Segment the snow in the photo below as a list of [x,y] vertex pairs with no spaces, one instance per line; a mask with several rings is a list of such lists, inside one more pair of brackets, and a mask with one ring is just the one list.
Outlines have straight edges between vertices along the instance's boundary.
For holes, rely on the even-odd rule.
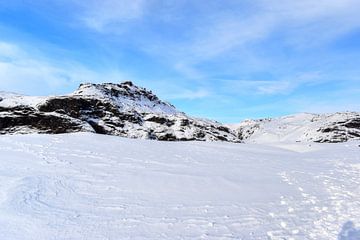
[[302,113],[280,117],[271,119],[271,118],[256,120],[246,120],[238,124],[234,124],[227,126],[234,130],[241,131],[243,135],[245,142],[252,143],[261,143],[266,144],[282,142],[305,142],[318,141],[322,139],[335,139],[339,137],[337,131],[322,132],[318,129],[337,126],[338,129],[343,131],[342,135],[346,135],[351,131],[355,133],[359,132],[359,129],[350,129],[343,126],[338,126],[338,123],[345,122],[351,119],[360,118],[360,113],[354,112],[338,112],[340,113],[326,114],[320,114]]
[[0,107],[5,107],[5,108],[17,106],[27,106],[34,107],[46,99],[46,97],[32,96],[28,96],[12,93],[0,91]]
[[343,240],[360,239],[360,230],[355,227],[360,223],[360,149],[356,141],[336,144],[280,143],[276,145],[218,143],[210,142],[162,142],[106,136],[87,133],[58,135],[0,135],[0,240],[83,239],[91,240],[110,239],[314,239],[320,240],[339,239]]

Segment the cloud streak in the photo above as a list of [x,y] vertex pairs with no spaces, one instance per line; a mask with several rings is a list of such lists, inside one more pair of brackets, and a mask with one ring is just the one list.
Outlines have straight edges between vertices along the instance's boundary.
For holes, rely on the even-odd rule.
[[76,85],[82,82],[100,82],[105,79],[116,82],[120,79],[124,79],[123,75],[117,71],[101,72],[91,70],[79,63],[71,61],[60,63],[52,61],[41,56],[35,56],[21,47],[15,44],[6,42],[0,42],[0,87],[2,90],[15,91],[26,94],[52,94],[59,93],[58,90],[73,90],[74,85]]
[[80,14],[78,17],[79,20],[85,24],[85,26],[101,33],[112,32],[116,32],[124,26],[124,24],[134,20],[142,18],[146,10],[147,1],[143,0],[105,0],[101,1],[93,0],[88,1],[75,1],[80,10]]
[[242,54],[252,52],[252,58],[262,58],[264,54],[255,47],[261,46],[261,50],[266,52],[266,45],[278,40],[278,46],[286,46],[293,51],[306,51],[313,48],[322,47],[349,32],[360,27],[360,20],[357,16],[360,9],[360,3],[356,0],[312,1],[308,0],[300,1],[272,1],[256,0],[254,1],[245,1],[247,6],[252,9],[248,13],[243,13],[237,9],[210,11],[203,15],[197,16],[204,19],[194,26],[190,25],[186,32],[179,32],[178,35],[187,34],[185,40],[175,41],[164,38],[156,38],[157,42],[147,38],[146,42],[138,41],[142,48],[150,54],[166,59],[173,68],[186,76],[190,75],[183,69],[192,69],[196,74],[195,78],[202,74],[203,78],[212,77],[200,71],[202,70],[197,66],[218,59],[235,59],[239,62],[246,61]]

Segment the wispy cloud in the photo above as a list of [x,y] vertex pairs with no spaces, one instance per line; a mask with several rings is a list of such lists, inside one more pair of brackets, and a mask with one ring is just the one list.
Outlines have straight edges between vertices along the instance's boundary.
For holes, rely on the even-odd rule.
[[[76,85],[85,82],[91,82],[95,83],[102,82],[120,82],[129,78],[126,74],[109,69],[99,70],[92,70],[80,63],[76,62],[70,60],[66,62],[57,62],[52,59],[47,59],[43,56],[39,55],[34,55],[34,53],[24,47],[13,43],[5,42],[0,42],[0,90],[10,91],[14,91],[25,94],[57,94],[66,92],[58,92],[59,90],[64,91],[64,90],[73,91]],[[160,94],[164,99],[171,100],[183,99],[188,100],[201,99],[211,95],[210,91],[203,88],[193,89],[186,88],[166,82],[166,89],[162,87],[165,83],[161,81],[158,88]]]
[[286,94],[290,94],[294,91],[299,87],[306,85],[316,85],[327,81],[327,78],[322,74],[318,72],[308,72],[290,76],[283,78],[276,80],[222,80],[224,92],[236,92],[240,94],[255,95],[253,94],[265,95]]
[[273,44],[273,41],[278,41],[278,46],[286,46],[293,49],[309,49],[323,46],[345,34],[360,27],[360,20],[357,16],[360,9],[360,2],[356,0],[311,1],[313,0],[296,1],[254,0],[241,3],[251,10],[242,11],[242,6],[238,6],[232,9],[213,9],[199,14],[202,21],[196,21],[189,16],[189,21],[194,20],[195,25],[189,25],[185,32],[181,32],[177,34],[187,36],[184,40],[176,41],[172,39],[158,38],[153,42],[148,38],[145,42],[139,41],[145,51],[156,56],[160,56],[173,65],[174,68],[187,77],[188,73],[182,69],[192,69],[192,72],[196,72],[196,76],[201,75],[206,79],[209,74],[204,73],[196,66],[211,61],[216,61],[217,58],[237,60],[240,64],[247,59],[243,57],[243,52],[252,52],[254,58],[261,58],[268,44]]
[[178,91],[167,95],[167,99],[171,100],[178,99],[192,100],[205,98],[210,96],[211,94],[208,90],[202,89],[195,90],[183,89],[182,91]]
[[[114,0],[54,0],[49,3],[34,1],[26,6],[22,0],[0,1],[0,26],[10,30],[1,37],[0,54],[0,89],[34,94],[71,91],[79,82],[88,81],[97,82],[130,79],[155,91],[160,97],[185,107],[185,111],[199,109],[210,116],[215,110],[218,117],[231,115],[234,119],[244,111],[250,114],[282,114],[303,109],[301,103],[289,100],[298,99],[314,107],[326,105],[354,107],[359,100],[358,93],[351,93],[350,89],[356,89],[360,82],[359,74],[360,54],[357,41],[360,27],[360,2],[356,0],[303,0],[299,1],[277,0],[210,1]],[[334,93],[344,92],[336,96],[339,104],[333,104]]]
[[200,72],[200,71],[196,69],[196,67],[185,64],[179,61],[180,62],[175,63],[174,68],[174,69],[180,73],[184,76],[191,79],[199,79],[204,78],[204,74]]
[[[190,50],[197,50],[201,56],[211,53],[208,57],[212,57],[242,45],[255,41],[264,41],[276,32],[281,31],[285,41],[294,41],[294,43],[305,44],[309,47],[309,41],[321,44],[347,32],[360,27],[360,19],[356,17],[360,7],[360,2],[356,0],[334,0],[330,1],[324,0],[314,1],[310,0],[294,1],[262,0],[255,0],[248,3],[248,7],[252,7],[252,11],[247,14],[238,15],[236,11],[225,14],[220,14],[214,13],[213,24],[208,28],[199,28],[206,30],[196,35]],[[295,39],[302,39],[302,42],[295,41]],[[308,40],[307,44],[305,40]]]
[[[120,42],[135,46],[154,58],[160,59],[167,65],[185,77],[196,79],[207,79],[212,77],[210,72],[201,70],[200,65],[216,61],[218,59],[235,61],[241,64],[248,61],[250,56],[258,65],[270,60],[263,60],[267,45],[272,44],[277,41],[279,46],[295,49],[310,49],[325,45],[337,38],[360,27],[360,19],[358,15],[360,8],[360,2],[356,0],[311,0],[293,1],[279,0],[227,1],[215,2],[167,1],[153,0],[149,1],[141,0],[106,0],[102,1],[92,0],[88,1],[72,0],[65,1],[75,6],[74,15],[70,20],[83,27],[94,30],[99,33],[104,33],[108,35],[121,33],[124,35],[118,36]],[[133,26],[133,22],[137,22],[143,27],[139,28]],[[106,36],[101,36],[101,41],[107,42]],[[110,41],[115,41],[114,36],[110,36]]]
[[6,90],[17,91],[26,94],[48,94],[59,93],[58,90],[73,90],[74,86],[82,82],[100,82],[105,80],[117,82],[120,80],[124,79],[124,75],[117,71],[100,72],[91,70],[79,63],[71,61],[59,63],[53,60],[47,59],[42,56],[34,56],[32,51],[30,54],[30,52],[15,44],[6,42],[0,42],[0,90]]
[[143,0],[104,0],[100,1],[94,0],[88,1],[78,1],[77,4],[79,5],[81,13],[80,12],[79,18],[87,27],[100,32],[119,30],[123,25],[129,21],[137,19],[142,17],[146,9],[147,1]]

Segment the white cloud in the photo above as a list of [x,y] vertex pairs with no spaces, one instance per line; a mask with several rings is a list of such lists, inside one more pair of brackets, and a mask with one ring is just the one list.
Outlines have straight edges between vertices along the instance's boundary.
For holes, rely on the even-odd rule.
[[184,90],[175,92],[167,95],[167,99],[171,100],[176,99],[181,99],[192,100],[204,98],[210,96],[211,94],[210,92],[204,89],[193,90],[185,89]]
[[[218,66],[230,59],[233,68],[229,71],[232,76],[242,71],[252,72],[252,65],[262,65],[256,70],[273,71],[272,67],[278,67],[278,72],[274,72],[273,76],[280,78],[276,81],[246,81],[242,80],[230,82],[240,89],[246,89],[258,94],[273,94],[282,93],[286,94],[304,84],[309,84],[313,81],[325,81],[321,77],[312,76],[303,81],[296,73],[301,70],[303,62],[287,58],[283,58],[290,61],[288,70],[283,67],[288,63],[277,62],[275,58],[267,59],[261,55],[266,49],[269,38],[276,33],[281,33],[277,45],[295,48],[306,48],[324,44],[360,26],[360,19],[357,15],[360,10],[360,2],[356,0],[303,0],[299,1],[277,0],[249,0],[241,1],[242,6],[218,8],[214,8],[214,3],[209,7],[203,6],[200,11],[190,11],[190,15],[180,12],[185,8],[193,6],[191,2],[179,4],[179,1],[168,1],[166,7],[160,8],[165,5],[162,1],[152,0],[110,0],[98,1],[66,0],[75,7],[74,13],[82,26],[93,29],[102,33],[111,33],[134,20],[141,20],[148,32],[144,34],[133,32],[128,33],[131,40],[131,47],[135,46],[160,59],[187,78],[196,80],[217,78],[216,73],[212,76]],[[18,82],[17,87],[28,78],[33,82],[46,82],[47,87],[63,86],[66,82],[70,84],[75,81],[99,81],[105,79],[123,79],[121,74],[116,71],[105,76],[89,69],[78,63],[58,63],[27,54],[23,49],[2,46],[0,55],[1,73],[0,87]],[[152,25],[155,21],[145,21],[147,17],[158,20],[159,11],[164,13],[167,8],[176,17],[165,17],[159,25]],[[182,96],[192,95],[202,97],[207,95],[199,90]],[[168,26],[174,26],[173,32],[168,39],[167,33],[160,31],[166,24],[165,31],[171,31]],[[103,44],[107,43],[105,36],[101,35],[98,40]],[[111,45],[117,37],[127,38],[127,35],[111,37]],[[212,62],[216,69],[209,69],[207,63]],[[179,29],[179,38],[173,36]],[[238,65],[240,70],[231,72]],[[259,44],[258,48],[254,48],[253,43]],[[226,6],[227,0],[220,4]],[[287,72],[287,76],[283,77],[283,72]]]
[[180,62],[179,62],[174,65],[175,70],[176,70],[181,73],[186,77],[190,79],[199,79],[204,77],[204,74],[203,74],[194,67],[188,65]]
[[78,1],[78,3],[83,12],[80,16],[80,20],[84,22],[86,26],[97,31],[102,32],[115,29],[115,27],[118,28],[117,24],[123,24],[126,22],[136,19],[141,18],[144,13],[147,4],[145,0],[104,0],[100,1],[94,0],[88,1]]
[[[207,79],[206,74],[197,69],[197,65],[211,61],[215,61],[220,57],[233,59],[238,58],[239,64],[247,59],[242,58],[242,52],[247,51],[256,44],[263,50],[255,49],[250,50],[257,58],[261,58],[262,51],[266,52],[267,45],[273,36],[280,33],[276,39],[278,46],[289,47],[296,49],[309,49],[323,46],[337,38],[360,27],[360,19],[358,15],[360,8],[360,0],[320,0],[316,1],[310,0],[293,1],[283,0],[255,0],[253,1],[244,1],[242,6],[222,10],[207,8],[202,14],[194,17],[189,16],[189,23],[185,21],[184,24],[190,25],[185,32],[178,32],[186,36],[183,40],[175,41],[171,39],[167,40],[166,37],[159,37],[155,40],[147,39],[141,43],[143,50],[155,56],[160,56],[171,64],[174,69],[185,76],[190,75],[183,69],[189,69],[197,75]],[[198,21],[195,17],[202,20]]]
[[192,53],[191,56],[195,58],[193,62],[197,62],[210,59],[230,50],[252,41],[266,37],[271,30],[274,20],[271,16],[261,16],[263,17],[253,16],[245,19],[241,19],[230,17],[224,17],[216,18],[214,23],[209,24],[209,27],[200,30],[190,44],[189,48]]
[[[124,74],[115,70],[104,70],[94,71],[77,62],[70,61],[64,62],[57,62],[52,59],[47,59],[42,55],[36,55],[31,51],[12,43],[6,42],[0,42],[0,91],[9,91],[32,95],[47,94],[62,94],[74,91],[78,84],[85,82],[99,83],[104,81],[109,82],[120,82],[129,78]],[[191,100],[204,98],[210,95],[209,91],[201,88],[193,90],[169,83],[160,82],[157,85],[155,81],[151,89],[157,89],[162,97],[169,100],[180,99],[184,99]],[[166,84],[166,88],[163,88],[164,84]]]
[[316,46],[320,46],[327,43],[348,32],[360,27],[360,20],[357,16],[360,9],[360,2],[356,0],[322,0],[314,1],[310,0],[294,1],[279,1],[271,0],[267,1],[263,0],[264,8],[267,11],[278,16],[278,27],[283,29],[286,34],[287,41],[295,47],[302,48],[306,48]]
[[0,42],[0,89],[7,91],[14,91],[26,94],[39,94],[43,93],[47,94],[56,93],[63,93],[68,90],[72,91],[80,82],[91,82],[112,81],[117,82],[125,78],[119,71],[101,72],[95,72],[76,62],[69,61],[60,63],[52,60],[46,59],[42,56],[36,56],[15,44],[3,42]]
[[290,92],[295,88],[291,82],[282,80],[278,81],[253,80],[227,80],[223,81],[224,85],[223,87],[225,92],[251,95],[258,94],[262,95],[285,94]]
[[286,94],[290,94],[299,87],[305,85],[315,85],[328,80],[319,72],[309,72],[307,73],[303,73],[290,77],[283,78],[279,80],[226,80],[222,81],[224,85],[223,86],[225,92],[240,93],[251,95],[257,94],[264,95]]
[[[278,31],[282,32],[282,41],[297,48],[320,45],[360,26],[360,19],[358,15],[360,4],[359,0],[303,0],[299,1],[279,0],[262,0],[244,1],[235,5],[225,1],[218,6],[228,4],[233,7],[218,9],[214,2],[210,7],[190,2],[170,1],[166,2],[154,0],[105,0],[101,1],[95,0],[86,1],[78,0],[67,0],[78,5],[78,19],[87,27],[102,33],[118,33],[128,29],[130,21],[143,20],[142,24],[147,24],[147,19],[154,20],[168,21],[169,26],[181,19],[182,26],[187,26],[185,30],[180,28],[179,36],[187,36],[183,39],[167,39],[166,34],[160,31],[156,27],[144,37],[135,38],[137,33],[133,32],[129,34],[136,34],[130,39],[135,39],[143,50],[172,62],[173,67],[186,76],[188,72],[183,69],[191,69],[196,72],[193,66],[213,59],[225,53],[231,56],[234,49],[245,47],[250,43],[264,41],[272,34]],[[184,9],[195,7],[201,8],[200,12],[196,10],[194,15],[186,15]],[[172,14],[170,17],[162,18],[163,14],[167,15]],[[202,75],[198,71],[196,75]]]

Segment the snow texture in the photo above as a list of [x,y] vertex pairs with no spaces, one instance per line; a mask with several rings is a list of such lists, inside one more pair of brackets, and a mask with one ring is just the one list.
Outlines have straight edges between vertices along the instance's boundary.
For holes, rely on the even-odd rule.
[[275,146],[255,144],[239,144],[220,142],[163,142],[124,138],[87,133],[52,135],[5,135],[0,137],[0,240],[39,240],[72,239],[76,240],[161,239],[241,239],[246,240],[265,239],[278,240],[282,239],[347,240],[360,239],[360,231],[356,226],[360,221],[360,147],[357,141],[336,144],[318,143],[279,143]]

